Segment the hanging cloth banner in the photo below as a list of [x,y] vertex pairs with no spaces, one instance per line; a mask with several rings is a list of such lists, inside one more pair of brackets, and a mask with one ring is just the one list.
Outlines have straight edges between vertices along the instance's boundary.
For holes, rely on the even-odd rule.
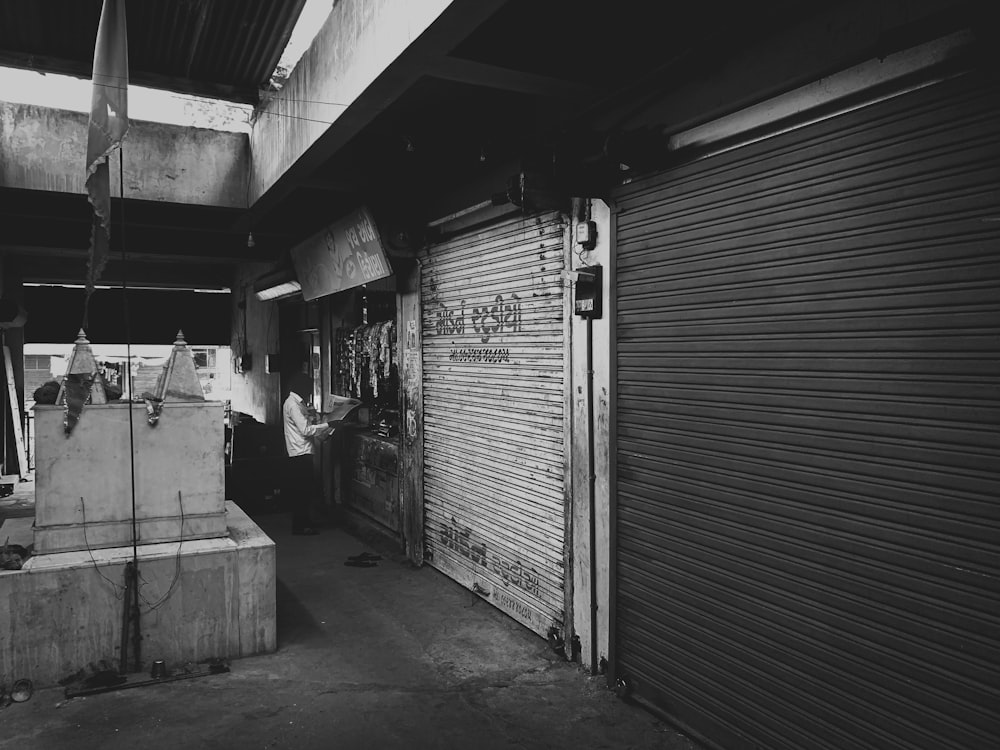
[[127,111],[128,66],[125,0],[104,0],[97,36],[94,55],[92,100],[88,132],[86,171],[86,186],[89,200],[94,210],[86,283],[86,296],[88,300],[107,262],[110,238],[110,182],[108,160],[111,153],[120,146],[129,126]]
[[306,301],[361,285],[391,275],[392,271],[385,254],[383,244],[375,223],[367,210],[363,208],[351,213],[294,247],[291,252],[294,267]]

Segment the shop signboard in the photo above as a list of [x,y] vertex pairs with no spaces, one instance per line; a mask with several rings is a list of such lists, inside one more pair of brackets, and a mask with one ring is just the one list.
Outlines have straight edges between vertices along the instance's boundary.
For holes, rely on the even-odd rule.
[[362,285],[392,274],[376,225],[367,209],[361,208],[338,220],[293,248],[291,254],[297,277],[302,288],[303,297],[306,301]]

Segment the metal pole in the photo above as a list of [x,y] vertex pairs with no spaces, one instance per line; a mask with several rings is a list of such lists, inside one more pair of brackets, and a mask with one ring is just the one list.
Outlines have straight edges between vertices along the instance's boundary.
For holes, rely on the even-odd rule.
[[588,459],[587,464],[588,486],[588,516],[590,587],[590,674],[598,674],[598,636],[597,631],[598,619],[597,572],[596,534],[596,485],[594,446],[593,369],[593,318],[587,317],[586,359],[587,381],[587,407],[588,411],[587,426],[588,439],[587,444]]

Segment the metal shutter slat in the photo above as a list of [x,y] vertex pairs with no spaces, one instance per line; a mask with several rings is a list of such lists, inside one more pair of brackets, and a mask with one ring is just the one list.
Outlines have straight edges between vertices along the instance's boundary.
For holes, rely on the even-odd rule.
[[883,747],[987,748],[998,728],[1000,646],[1000,463],[1000,225],[993,221],[1000,203],[1000,97],[969,77],[941,83],[625,186],[617,199],[617,421],[615,673],[629,676],[638,694],[663,707],[673,719],[728,747],[802,748]]
[[[565,589],[565,317],[564,280],[565,226],[558,214],[510,219],[432,247],[422,260],[425,546],[430,563],[544,637],[552,626],[562,630]],[[518,304],[516,331],[500,325],[494,305]]]

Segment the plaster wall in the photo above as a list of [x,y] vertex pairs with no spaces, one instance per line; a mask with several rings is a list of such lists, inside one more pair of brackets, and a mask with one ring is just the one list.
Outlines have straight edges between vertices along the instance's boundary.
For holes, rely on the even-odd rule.
[[[571,323],[572,357],[572,407],[573,423],[572,446],[572,554],[573,629],[581,643],[580,661],[585,668],[597,671],[602,658],[607,658],[610,614],[610,472],[612,383],[611,378],[611,323],[615,314],[612,304],[612,216],[608,204],[599,200],[590,200],[590,218],[597,225],[597,242],[593,250],[587,251],[574,241],[579,217],[573,219],[572,269],[599,264],[603,269],[602,318],[592,320],[592,387],[589,401],[587,385],[587,320],[574,314]],[[595,567],[591,569],[591,548],[588,463],[588,452],[593,454],[594,484],[594,527],[593,542]],[[591,624],[591,590],[596,592],[596,631]],[[596,654],[591,654],[591,635],[595,638]],[[588,425],[593,422],[592,441],[588,440]]]
[[[170,669],[216,657],[235,658],[273,651],[276,647],[275,544],[233,503],[226,503],[229,533],[226,538],[146,545],[138,548],[143,669],[147,672],[152,659],[164,659]],[[125,563],[132,559],[132,547],[34,556],[19,571],[0,571],[0,684],[27,677],[39,688],[50,685],[103,659],[118,667],[122,613],[122,590]]]
[[[260,110],[251,135],[253,170],[251,181],[251,202],[257,201],[336,121],[349,116],[349,108],[389,65],[451,4],[452,0],[342,0],[335,4],[328,19],[278,95],[269,100]],[[371,112],[359,115],[367,123]]]
[[232,410],[251,415],[258,422],[275,425],[280,423],[281,396],[279,373],[265,373],[265,354],[278,352],[279,330],[278,303],[274,301],[260,302],[256,297],[253,290],[254,281],[272,268],[270,264],[256,263],[245,263],[238,266],[234,281],[232,297],[232,335],[231,346],[234,357],[250,352],[252,358],[251,369],[242,373],[234,373],[232,377],[231,396]]
[[[243,134],[133,120],[123,145],[126,197],[143,200],[239,208],[247,207],[248,137]],[[88,114],[30,105],[0,102],[0,187],[85,194],[85,165],[88,122]],[[119,193],[118,157],[114,155],[110,171],[112,196]]]

